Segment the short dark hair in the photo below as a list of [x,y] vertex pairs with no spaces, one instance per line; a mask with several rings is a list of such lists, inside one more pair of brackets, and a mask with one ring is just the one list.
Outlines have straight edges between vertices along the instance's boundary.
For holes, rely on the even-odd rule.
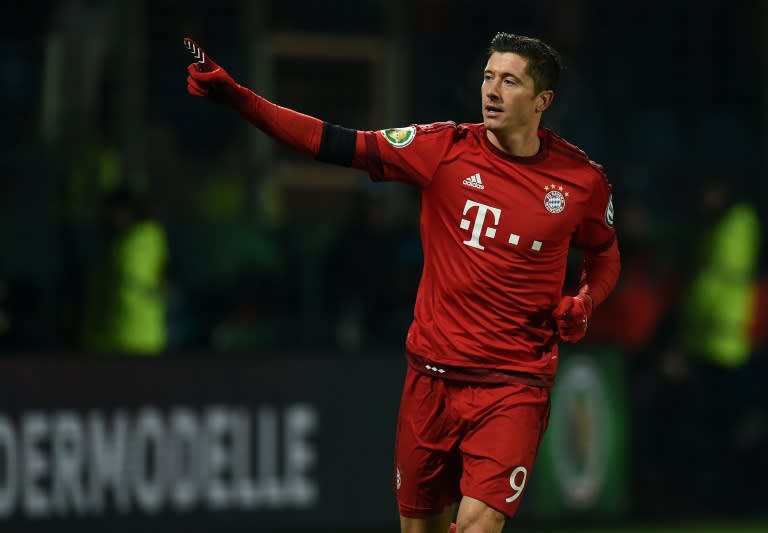
[[516,53],[527,60],[527,73],[533,79],[537,93],[543,90],[554,90],[557,85],[562,64],[560,55],[553,47],[537,38],[524,36],[503,32],[498,32],[491,41],[488,51],[489,56],[495,53]]

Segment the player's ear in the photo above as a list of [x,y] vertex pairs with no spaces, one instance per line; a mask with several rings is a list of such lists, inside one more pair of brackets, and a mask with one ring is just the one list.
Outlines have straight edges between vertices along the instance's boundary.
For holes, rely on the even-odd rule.
[[540,113],[547,109],[551,104],[554,98],[554,91],[550,90],[545,90],[536,95],[536,111]]

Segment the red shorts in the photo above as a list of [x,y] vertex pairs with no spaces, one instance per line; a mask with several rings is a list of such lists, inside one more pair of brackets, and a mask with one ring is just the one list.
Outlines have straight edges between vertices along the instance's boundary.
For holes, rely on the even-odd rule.
[[401,516],[422,518],[438,514],[465,496],[476,498],[509,517],[514,516],[530,474],[536,454],[547,423],[549,411],[549,389],[522,384],[483,384],[444,380],[419,373],[408,367],[399,411],[395,451],[395,490]]

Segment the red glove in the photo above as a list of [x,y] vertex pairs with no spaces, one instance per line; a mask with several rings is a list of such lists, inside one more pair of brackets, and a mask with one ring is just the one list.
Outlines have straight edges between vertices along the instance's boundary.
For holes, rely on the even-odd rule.
[[197,60],[188,66],[187,89],[188,93],[194,96],[207,96],[220,103],[239,111],[243,110],[248,102],[251,91],[240,85],[221,67],[214,61],[191,38],[184,38],[184,43],[188,50]]
[[582,339],[585,335],[587,330],[588,320],[592,313],[593,303],[588,285],[584,285],[576,296],[564,296],[552,314],[556,321],[560,338],[565,341],[570,342],[576,342]]

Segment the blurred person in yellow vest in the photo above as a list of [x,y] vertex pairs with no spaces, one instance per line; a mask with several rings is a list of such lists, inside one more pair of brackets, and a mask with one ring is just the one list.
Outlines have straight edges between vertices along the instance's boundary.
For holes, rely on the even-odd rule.
[[90,352],[142,355],[157,355],[165,349],[167,341],[165,279],[165,271],[169,256],[165,230],[150,214],[148,209],[134,192],[123,185],[106,195],[103,207],[102,220],[106,234],[106,248],[90,273],[87,283],[83,322],[83,348]]
[[[756,315],[757,287],[761,234],[760,220],[756,208],[750,199],[737,197],[738,185],[719,178],[709,178],[698,185],[697,216],[691,242],[692,250],[686,257],[685,287],[679,299],[676,347],[662,364],[662,371],[680,384],[680,412],[665,438],[682,443],[681,455],[674,461],[688,500],[688,510],[697,513],[734,513],[748,511],[763,503],[755,501],[751,487],[761,476],[753,457],[761,446],[760,426],[766,426],[765,414],[760,406],[764,380],[759,362],[754,356],[753,322]],[[728,487],[727,496],[720,495],[722,487]]]
[[732,368],[744,365],[752,350],[751,328],[755,310],[760,237],[760,223],[756,208],[747,201],[733,201],[729,185],[723,180],[713,179],[706,183],[702,193],[699,207],[704,218],[703,231],[694,248],[693,266],[697,269],[683,298],[682,319],[682,343],[688,353],[703,358],[713,365]]

